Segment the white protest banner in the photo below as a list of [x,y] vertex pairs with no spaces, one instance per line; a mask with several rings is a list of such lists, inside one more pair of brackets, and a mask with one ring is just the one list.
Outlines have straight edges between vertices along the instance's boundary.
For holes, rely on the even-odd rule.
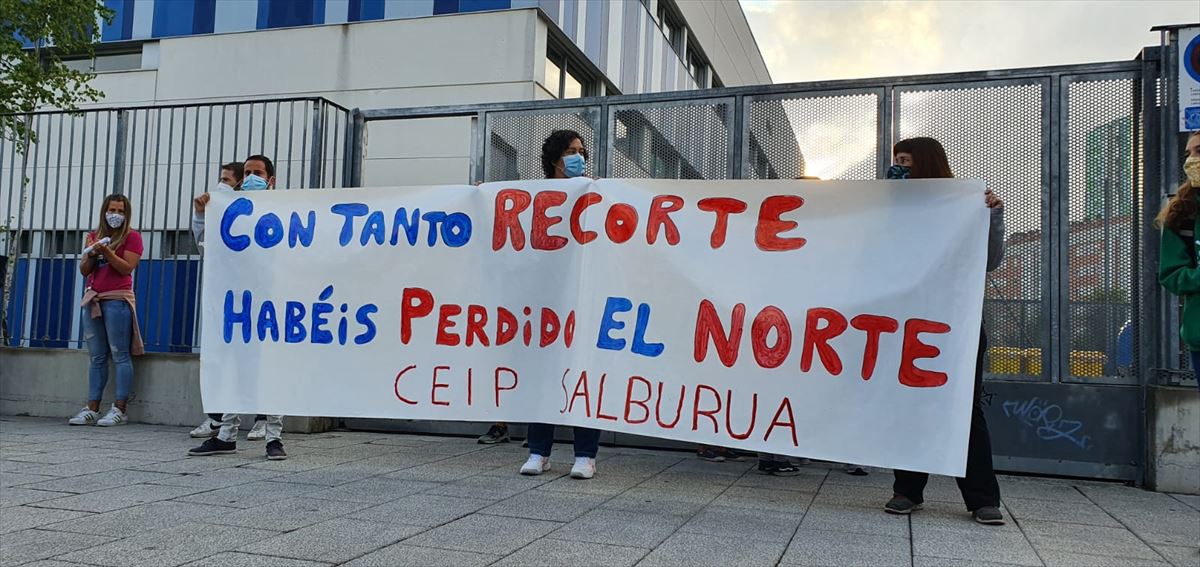
[[714,445],[961,476],[964,472],[984,282],[987,224],[982,182],[947,180],[841,182],[598,180],[581,178],[460,186],[212,193],[202,296],[202,388],[205,411],[575,425]]

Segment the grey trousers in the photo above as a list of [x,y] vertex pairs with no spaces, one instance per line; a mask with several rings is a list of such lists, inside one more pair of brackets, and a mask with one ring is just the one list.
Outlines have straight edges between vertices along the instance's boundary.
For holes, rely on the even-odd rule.
[[[218,437],[221,441],[232,442],[236,442],[241,421],[240,414],[235,414],[227,413],[222,415]],[[283,415],[266,415],[266,441],[269,442],[277,440],[281,440]]]

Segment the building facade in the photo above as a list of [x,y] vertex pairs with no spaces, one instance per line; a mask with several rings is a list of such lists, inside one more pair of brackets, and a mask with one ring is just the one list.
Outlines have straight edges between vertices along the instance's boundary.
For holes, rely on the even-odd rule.
[[[287,97],[323,97],[348,108],[389,108],[649,93],[768,83],[772,82],[739,3],[714,0],[288,0],[106,0],[116,17],[102,28],[103,41],[95,60],[71,63],[98,72],[94,85],[106,94],[101,105],[155,105]],[[468,182],[469,120],[431,120],[381,125],[371,132],[363,182],[374,185]],[[673,164],[668,156],[656,168],[688,172],[688,164]],[[655,170],[652,159],[642,169]]]

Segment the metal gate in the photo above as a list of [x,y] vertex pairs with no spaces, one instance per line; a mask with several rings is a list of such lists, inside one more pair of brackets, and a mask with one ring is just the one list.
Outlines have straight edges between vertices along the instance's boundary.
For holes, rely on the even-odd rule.
[[[356,110],[351,184],[362,180],[363,139],[372,121],[462,117],[471,121],[471,181],[541,178],[541,142],[555,128],[578,130],[591,152],[588,174],[618,178],[729,179],[789,179],[804,175],[828,179],[877,179],[891,163],[891,143],[902,138],[931,135],[945,144],[956,176],[982,179],[1006,201],[1007,251],[1003,265],[988,277],[984,319],[990,342],[986,364],[985,402],[998,469],[1140,481],[1144,463],[1144,385],[1157,361],[1146,349],[1148,334],[1162,333],[1152,268],[1142,243],[1157,243],[1157,233],[1145,223],[1162,200],[1156,180],[1143,167],[1147,127],[1157,130],[1159,100],[1145,97],[1156,88],[1142,77],[1157,78],[1159,49],[1148,47],[1141,61],[926,76],[781,85],[570,100],[382,110]],[[387,427],[379,422],[363,422],[362,427]]]
[[[78,303],[85,284],[76,267],[88,232],[96,229],[99,208],[105,196],[116,192],[128,195],[134,208],[130,220],[143,236],[145,249],[135,276],[139,324],[148,352],[193,352],[199,343],[198,303],[201,268],[199,252],[190,233],[191,199],[215,185],[221,164],[258,153],[274,159],[278,188],[342,187],[350,112],[324,99],[285,99],[240,102],[32,113],[26,118],[36,138],[27,152],[21,152],[16,143],[0,139],[0,282],[11,281],[2,327],[5,346],[80,348],[82,340]],[[3,277],[11,264],[11,280]]]
[[[578,130],[591,151],[588,174],[618,178],[730,179],[877,179],[887,170],[892,142],[910,136],[933,136],[944,142],[957,176],[983,179],[1007,202],[1006,260],[988,279],[984,311],[990,346],[986,362],[986,403],[998,469],[1141,481],[1145,471],[1145,395],[1147,383],[1191,383],[1175,334],[1178,305],[1156,285],[1157,231],[1149,222],[1176,178],[1177,137],[1172,106],[1174,44],[1145,49],[1137,61],[1000,71],[763,86],[553,101],[348,111],[321,98],[35,113],[29,119],[40,140],[26,155],[0,142],[0,252],[16,259],[2,325],[8,346],[80,347],[77,302],[82,282],[73,267],[103,195],[119,191],[131,196],[148,245],[138,272],[139,319],[150,350],[193,353],[197,345],[198,254],[188,232],[190,198],[208,186],[220,163],[260,151],[276,157],[280,187],[361,186],[371,123],[422,123],[425,128],[461,128],[469,155],[462,173],[472,181],[541,178],[540,143],[554,128]],[[375,147],[407,143],[419,152],[415,139],[378,134]],[[394,170],[374,184],[412,184],[415,178]],[[388,428],[388,423],[347,420],[363,427]],[[607,442],[631,442],[624,435],[608,434]]]

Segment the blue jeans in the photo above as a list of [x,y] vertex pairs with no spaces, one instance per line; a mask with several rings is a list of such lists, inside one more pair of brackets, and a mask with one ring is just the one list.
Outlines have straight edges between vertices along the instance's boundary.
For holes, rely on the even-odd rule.
[[[528,424],[528,441],[530,453],[547,457],[551,455],[555,426],[548,424]],[[600,430],[580,427],[573,427],[575,457],[582,457],[595,458],[598,451]]]
[[110,353],[116,369],[116,401],[127,401],[131,393],[133,380],[133,369],[130,352],[132,336],[132,313],[128,303],[119,299],[100,302],[102,317],[93,319],[89,307],[82,308],[84,337],[86,341],[90,357],[88,401],[100,401],[108,379],[108,363]]

